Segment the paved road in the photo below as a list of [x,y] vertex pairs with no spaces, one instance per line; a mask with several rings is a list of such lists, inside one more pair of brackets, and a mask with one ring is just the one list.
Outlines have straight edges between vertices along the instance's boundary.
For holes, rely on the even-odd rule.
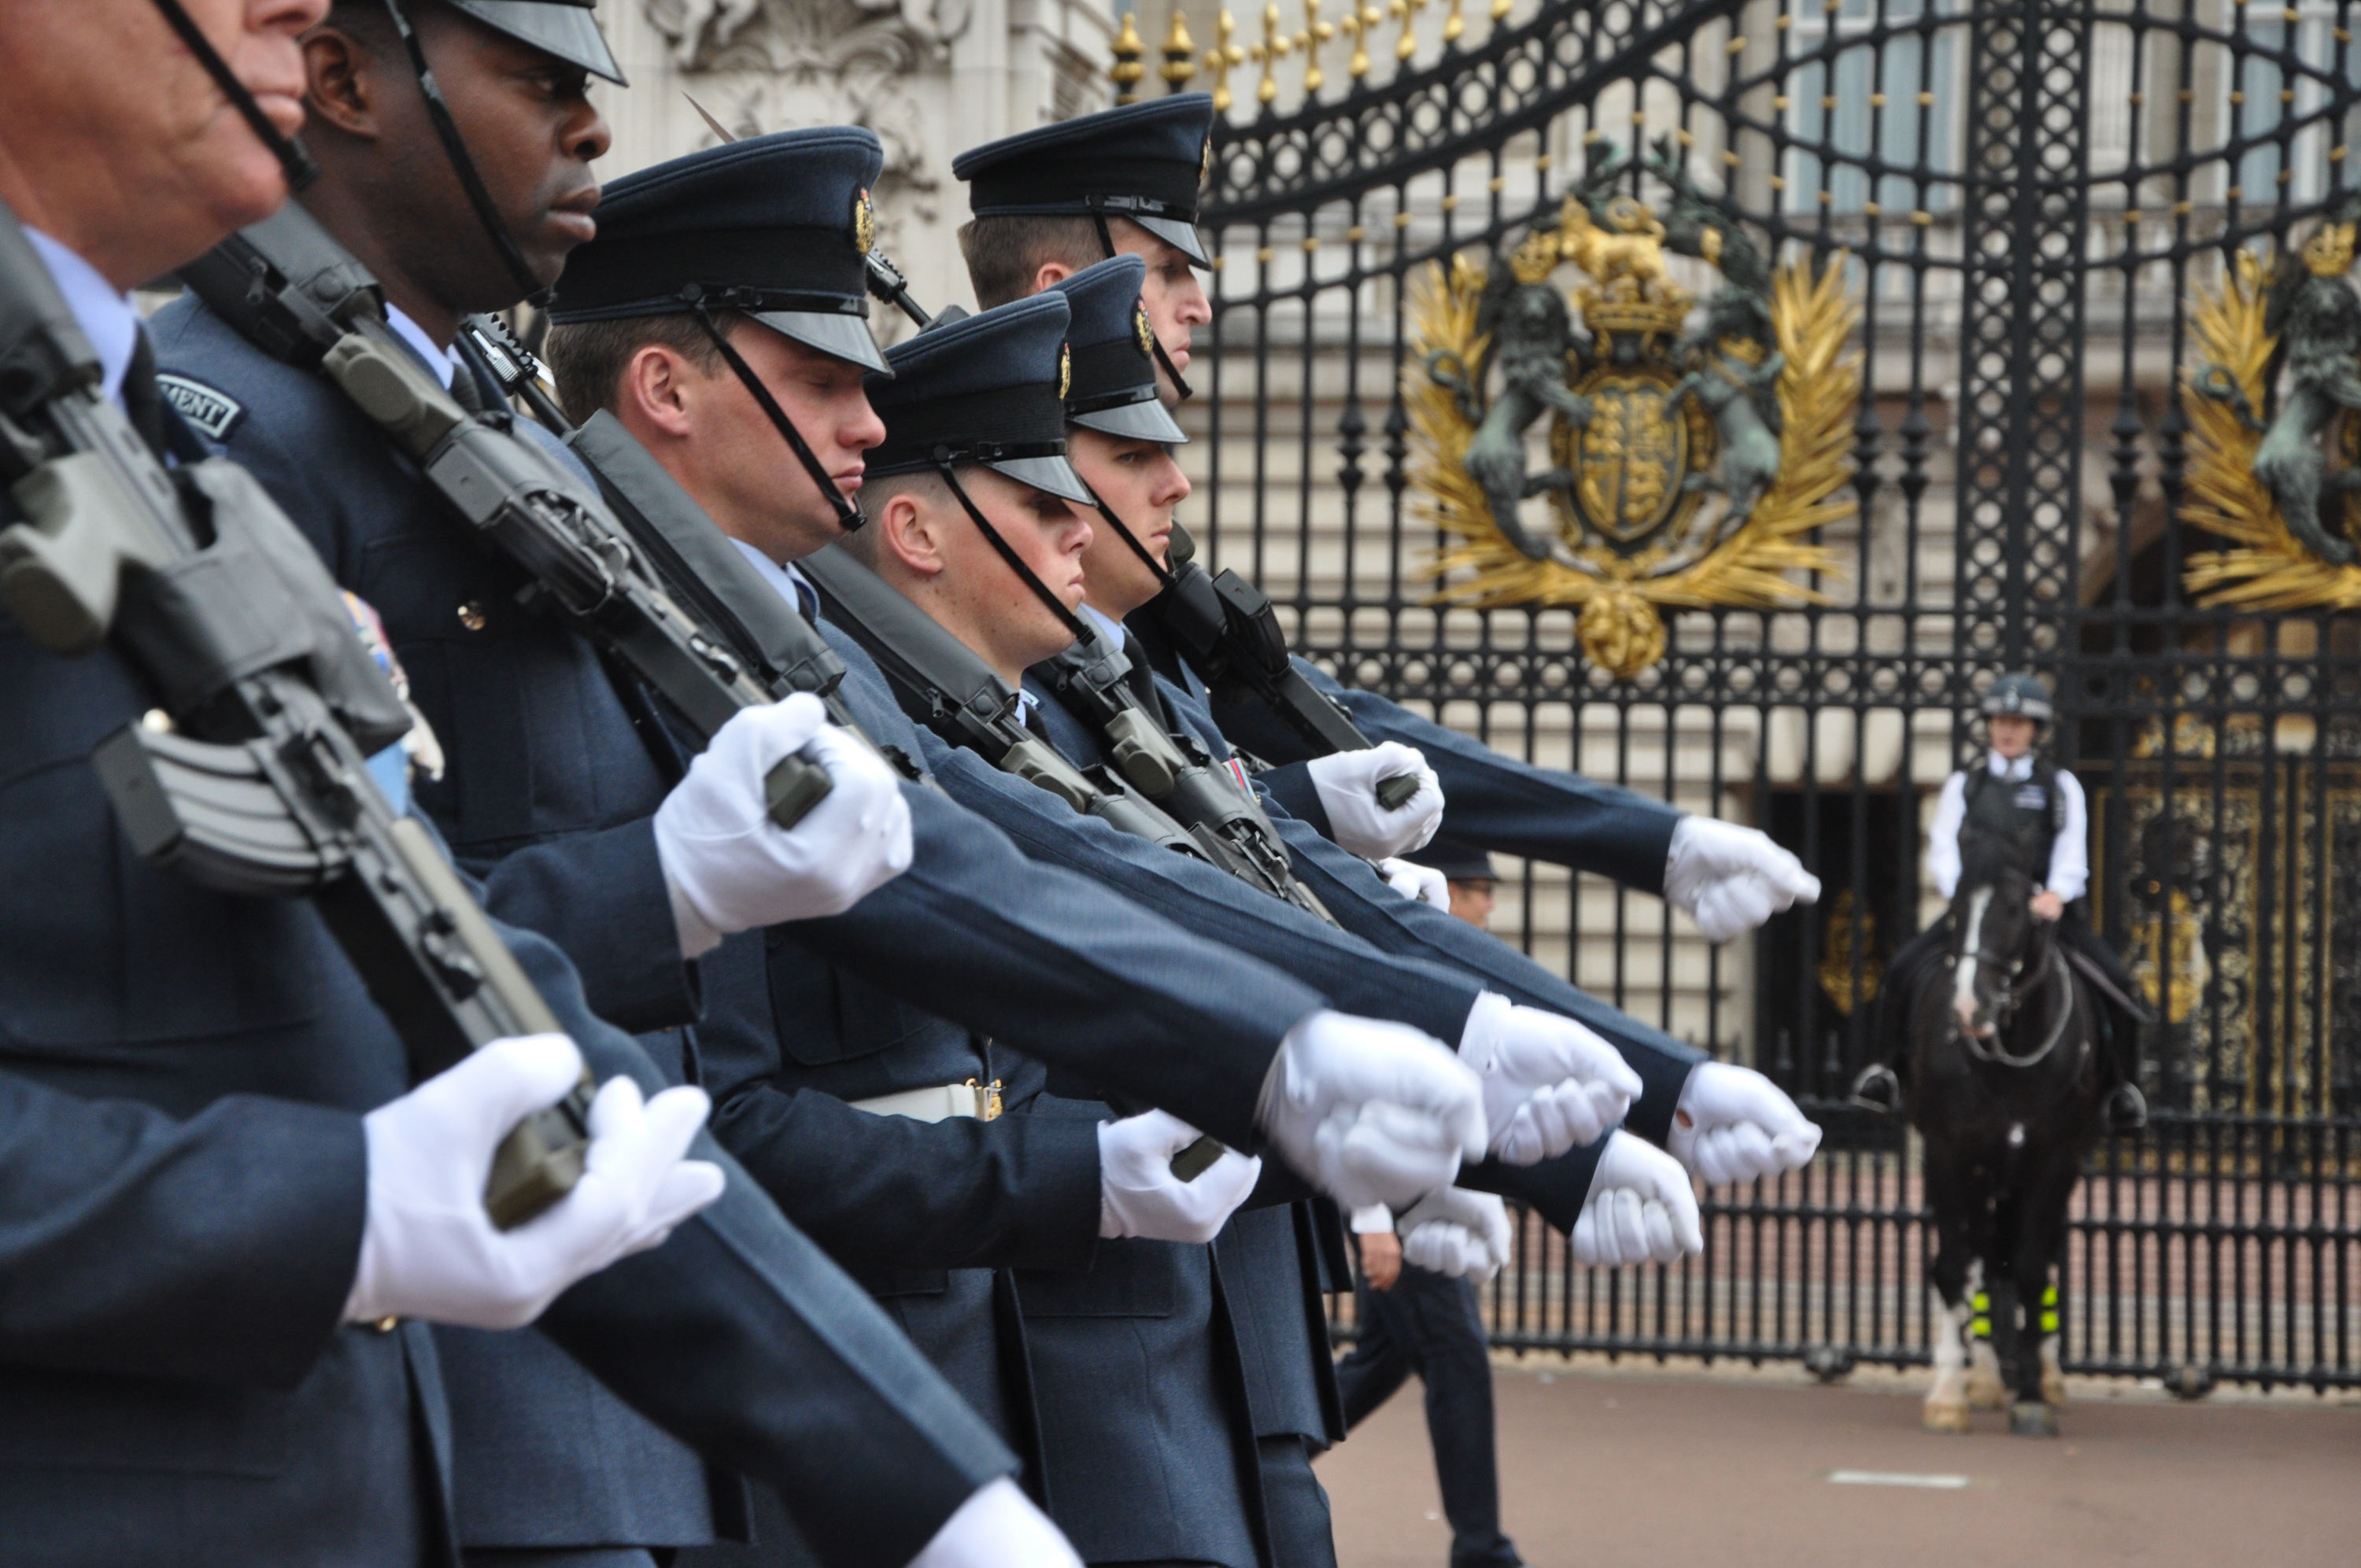
[[[2157,1392],[2077,1382],[2059,1442],[2010,1439],[2003,1414],[1979,1412],[1974,1433],[1939,1438],[1919,1430],[1917,1382],[1866,1372],[1844,1387],[1822,1388],[1795,1372],[1618,1370],[1536,1360],[1497,1371],[1506,1527],[1533,1568],[1957,1568],[1967,1562],[2042,1568],[2135,1562],[2147,1568],[2346,1568],[2361,1563],[2361,1400],[2227,1395],[2191,1407]],[[1341,1568],[1446,1568],[1447,1549],[1415,1382],[1320,1464],[1334,1506]],[[1962,1487],[1839,1484],[1828,1477],[1839,1472],[1967,1478]]]

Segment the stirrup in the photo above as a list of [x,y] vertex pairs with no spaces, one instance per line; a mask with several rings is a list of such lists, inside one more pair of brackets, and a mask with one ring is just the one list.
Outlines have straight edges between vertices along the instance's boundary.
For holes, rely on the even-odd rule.
[[1858,1075],[1851,1088],[1850,1102],[1856,1107],[1885,1115],[1899,1114],[1903,1109],[1901,1089],[1898,1079],[1891,1068],[1883,1064],[1872,1064]]
[[2104,1102],[2103,1116],[2106,1130],[2111,1134],[2121,1135],[2139,1131],[2147,1125],[2148,1113],[2144,1095],[2135,1083],[2119,1084]]

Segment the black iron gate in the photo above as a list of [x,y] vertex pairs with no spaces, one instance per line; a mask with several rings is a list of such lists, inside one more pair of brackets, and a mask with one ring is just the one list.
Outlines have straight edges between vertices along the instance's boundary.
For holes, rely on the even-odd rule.
[[[1885,956],[1921,920],[1920,821],[1941,777],[1981,743],[1963,716],[1993,673],[2029,663],[2060,685],[2059,746],[2092,800],[2092,919],[2129,955],[2168,1022],[2147,1080],[2157,1123],[2146,1140],[2104,1148],[2076,1201],[2066,1363],[2093,1373],[2356,1384],[2354,1040],[2361,988],[2361,630],[2351,584],[2224,609],[2204,562],[2239,534],[2185,516],[2220,490],[2224,436],[2183,404],[2182,383],[2242,330],[2235,253],[2301,246],[2344,191],[2361,93],[2352,3],[2177,0],[1696,0],[1670,3],[1497,0],[1488,19],[1450,0],[1287,0],[1234,33],[1225,11],[1205,63],[1226,101],[1211,165],[1216,318],[1198,357],[1197,517],[1216,557],[1256,576],[1292,615],[1299,644],[1350,681],[1429,708],[1506,749],[1766,828],[1824,876],[1824,902],[1719,951],[1653,900],[1545,866],[1510,866],[1504,931],[1630,1011],[1769,1072],[1830,1128],[1813,1168],[1758,1190],[1712,1193],[1708,1255],[1673,1270],[1591,1275],[1529,1220],[1521,1261],[1492,1289],[1496,1335],[1509,1346],[1912,1362],[1926,1358],[1923,1219],[1908,1146],[1840,1107]],[[1738,232],[1774,260],[1839,265],[1859,304],[1860,397],[1848,438],[1855,511],[1804,536],[1822,550],[1788,580],[1817,602],[1665,609],[1663,657],[1620,677],[1586,654],[1571,605],[1452,608],[1456,576],[1430,567],[1453,544],[1422,502],[1418,427],[1403,378],[1418,371],[1420,274],[1457,256],[1492,267],[1610,150],[1664,139]],[[1664,181],[1634,170],[1617,188],[1661,205]]]

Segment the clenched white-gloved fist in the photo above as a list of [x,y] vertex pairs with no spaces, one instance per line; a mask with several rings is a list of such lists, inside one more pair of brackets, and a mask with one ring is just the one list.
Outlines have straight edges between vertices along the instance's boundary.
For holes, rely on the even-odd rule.
[[1642,1081],[1606,1040],[1576,1021],[1539,1009],[1521,1006],[1488,991],[1480,994],[1463,1029],[1458,1056],[1482,1080],[1490,1153],[1510,1165],[1530,1165],[1594,1141],[1620,1120],[1642,1091]]
[[1664,885],[1665,899],[1692,916],[1709,942],[1721,943],[1750,930],[1797,903],[1816,904],[1820,893],[1819,880],[1805,871],[1797,859],[1758,830],[1694,815],[1683,817],[1675,827],[1668,852]]
[[1454,1187],[1433,1191],[1400,1216],[1395,1226],[1400,1234],[1403,1260],[1433,1272],[1485,1283],[1498,1274],[1510,1256],[1512,1234],[1503,1201],[1495,1195]]
[[1173,1175],[1170,1161],[1201,1136],[1198,1130],[1165,1112],[1154,1111],[1097,1125],[1102,1179],[1102,1238],[1131,1237],[1187,1244],[1210,1243],[1234,1211],[1249,1197],[1260,1176],[1261,1161],[1229,1149],[1193,1179],[1183,1183]]
[[1452,1184],[1463,1159],[1481,1159],[1487,1144],[1481,1084],[1439,1041],[1409,1025],[1320,1010],[1306,1016],[1287,1035],[1266,1078],[1257,1105],[1257,1124],[1298,1172],[1349,1211],[1378,1202],[1400,1209],[1425,1192]]
[[1005,1475],[986,1484],[961,1504],[906,1568],[1083,1568],[1080,1558],[1060,1530]]
[[[1354,854],[1374,861],[1399,856],[1424,846],[1434,835],[1445,806],[1437,776],[1417,749],[1390,740],[1367,749],[1339,752],[1312,760],[1306,766],[1329,822],[1334,842]],[[1377,800],[1377,789],[1382,781],[1407,773],[1418,776],[1420,789],[1398,808],[1389,810]]]
[[1684,1088],[1665,1145],[1672,1155],[1712,1186],[1749,1180],[1802,1167],[1814,1157],[1823,1131],[1806,1119],[1791,1099],[1757,1071],[1730,1064],[1706,1061],[1694,1069]]
[[1378,861],[1377,869],[1380,876],[1393,891],[1448,913],[1451,905],[1450,882],[1441,872],[1398,858],[1389,858]]
[[1670,1263],[1684,1255],[1702,1252],[1704,1245],[1698,1205],[1686,1172],[1670,1157],[1633,1135],[1618,1130],[1602,1153],[1591,1188],[1573,1233],[1572,1245],[1576,1261],[1598,1266],[1623,1266],[1649,1262]]
[[[766,707],[741,710],[723,726],[658,808],[653,824],[659,859],[670,889],[685,955],[695,958],[729,934],[787,921],[839,914],[909,866],[913,849],[909,814],[894,771],[870,748],[828,723],[819,699],[799,692]],[[833,787],[792,829],[781,829],[768,816],[764,779],[780,760],[796,752],[822,765]]]
[[579,1080],[583,1064],[574,1042],[560,1034],[498,1040],[363,1119],[368,1162],[366,1225],[345,1321],[372,1321],[394,1316],[491,1330],[531,1323],[566,1287],[628,1255],[661,1244],[674,1227],[721,1195],[725,1179],[719,1166],[682,1157],[707,1117],[709,1102],[698,1088],[673,1088],[644,1102],[636,1083],[620,1075],[602,1087],[592,1102],[585,1174],[568,1195],[529,1223],[505,1233],[493,1227],[483,1196],[497,1146],[524,1116],[556,1103]]

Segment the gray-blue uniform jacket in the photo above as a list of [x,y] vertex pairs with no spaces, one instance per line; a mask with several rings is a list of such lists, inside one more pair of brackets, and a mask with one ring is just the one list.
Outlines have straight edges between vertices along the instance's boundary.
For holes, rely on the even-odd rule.
[[[0,613],[0,720],[11,740],[0,763],[0,1558],[13,1564],[296,1563],[402,1568],[450,1560],[452,1438],[434,1336],[407,1322],[388,1332],[339,1326],[366,1212],[367,1158],[359,1114],[407,1087],[402,1046],[309,905],[227,897],[148,865],[124,841],[86,759],[98,740],[154,707],[155,697],[110,650],[71,660],[43,652]],[[708,1135],[696,1151],[728,1170],[727,1195],[658,1248],[575,1286],[522,1340],[550,1339],[624,1398],[730,1466],[774,1482],[806,1512],[816,1545],[840,1568],[898,1568],[977,1486],[1009,1468],[1012,1458],[843,1275],[793,1229]],[[600,1077],[628,1071],[652,1092],[661,1077],[634,1044],[591,1014],[568,963],[548,941],[510,929],[503,934]]]
[[[1397,741],[1421,750],[1439,777],[1446,800],[1443,831],[1492,850],[1600,874],[1646,894],[1660,894],[1672,836],[1682,814],[1667,805],[1623,788],[1598,784],[1574,772],[1527,763],[1411,712],[1377,693],[1346,689],[1308,660],[1296,657],[1293,667],[1316,687],[1341,704],[1371,742]],[[1243,749],[1277,766],[1259,779],[1290,813],[1326,831],[1325,814],[1304,764],[1304,742],[1257,701],[1209,707],[1222,731]],[[1157,669],[1169,678],[1185,678],[1174,661],[1161,660]]]
[[[1282,1033],[1323,998],[1240,955],[1193,943],[1100,888],[1034,865],[938,794],[913,789],[915,867],[845,916],[733,939],[702,963],[712,1040],[729,1069],[715,1125],[774,1193],[849,1260],[947,1334],[946,1310],[971,1341],[991,1316],[972,1284],[953,1302],[942,1279],[880,1279],[878,1268],[1023,1262],[1080,1266],[1096,1238],[1096,1147],[1090,1127],[1016,1119],[931,1127],[854,1112],[839,1100],[993,1074],[978,1036],[1023,1039],[1237,1142],[1251,1141],[1255,1095]],[[518,610],[515,573],[478,550],[419,485],[405,461],[332,389],[258,353],[187,301],[162,318],[172,367],[240,410],[223,433],[310,532],[339,579],[375,604],[455,767],[418,795],[492,886],[496,908],[537,925],[608,984],[605,1003],[645,1027],[686,1021],[697,995],[680,959],[647,821],[664,791],[671,744],[633,685],[610,680],[587,644]],[[467,1538],[471,1545],[614,1542],[669,1544],[701,1524],[706,1486],[639,1441],[583,1446],[577,1406],[596,1390],[557,1393],[543,1369],[485,1365],[477,1403],[501,1413],[500,1449],[487,1450]],[[564,1488],[583,1475],[640,1475],[646,1484],[581,1500]],[[334,488],[294,454],[344,455]],[[519,1454],[532,1455],[542,1474],[518,1475]]]

